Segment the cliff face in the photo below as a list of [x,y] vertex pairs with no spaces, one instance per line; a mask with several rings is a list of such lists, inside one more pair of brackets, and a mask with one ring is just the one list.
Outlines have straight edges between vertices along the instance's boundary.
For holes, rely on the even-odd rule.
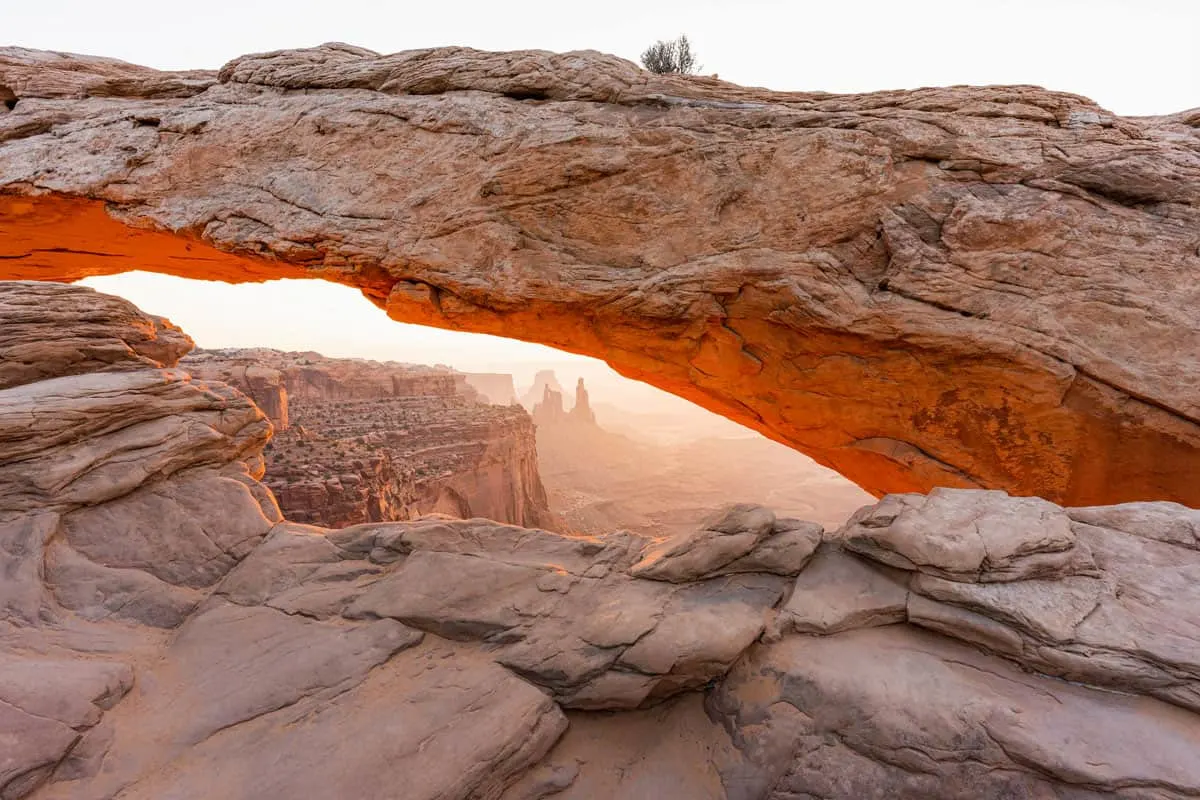
[[195,374],[227,381],[256,399],[265,396],[278,432],[266,452],[266,480],[290,520],[331,526],[409,519],[432,511],[465,518],[480,516],[526,526],[555,526],[539,476],[534,429],[528,414],[518,406],[485,406],[462,374],[420,366],[324,357],[314,353],[287,353],[265,349],[199,351],[185,358],[181,364]]
[[1200,366],[1178,354],[1200,352],[1200,289],[1195,231],[1200,224],[1200,111],[1153,118],[1118,118],[1084,98],[1030,87],[956,87],[842,96],[747,89],[707,78],[650,75],[629,62],[596,53],[488,53],[452,47],[382,55],[343,44],[238,57],[218,72],[164,73],[108,60],[15,49],[0,50],[0,83],[13,97],[0,107],[0,275],[60,280],[140,268],[231,280],[318,276],[358,287],[397,320],[521,338],[603,358],[621,372],[671,391],[785,442],[878,494],[946,486],[996,488],[1075,504],[1158,498],[1200,503]]
[[5,800],[395,798],[400,786],[405,800],[655,798],[659,800],[1087,798],[1186,800],[1200,796],[1200,513],[1166,501],[1080,509],[974,489],[891,496],[860,511],[837,533],[751,505],[737,505],[668,540],[653,541],[622,530],[581,538],[476,519],[378,523],[331,530],[285,521],[258,477],[271,425],[247,397],[227,385],[199,380],[175,365],[191,343],[178,330],[118,299],[67,285],[0,283],[0,794]]
[[465,373],[466,383],[477,391],[488,402],[495,405],[510,405],[518,402],[512,374],[502,373]]

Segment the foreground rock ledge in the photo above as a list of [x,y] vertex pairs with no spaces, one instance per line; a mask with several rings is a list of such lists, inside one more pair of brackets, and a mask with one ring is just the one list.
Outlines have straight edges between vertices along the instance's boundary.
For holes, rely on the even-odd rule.
[[490,53],[454,48],[381,55],[344,45],[241,57],[217,72],[165,73],[105,59],[9,48],[0,54],[0,277],[64,280],[137,268],[232,281],[317,276],[355,286],[397,320],[521,338],[603,358],[621,372],[674,392],[800,449],[878,494],[945,486],[995,488],[1074,505],[1162,499],[1200,505],[1200,284],[1190,278],[1200,266],[1200,111],[1139,120],[1115,117],[1084,98],[1027,87],[953,88],[847,96],[769,92],[702,78],[658,77],[599,53]]
[[58,283],[0,283],[0,744],[0,795],[4,800],[390,798],[417,800],[652,798],[659,800],[946,800],[1119,797],[1140,800],[1200,797],[1200,512],[1167,502],[1065,509],[1043,500],[959,488],[893,496],[860,511],[838,533],[746,505],[733,506],[692,533],[655,543],[626,532],[579,538],[476,519],[432,518],[331,530],[287,522],[259,478],[270,425],[249,399],[222,383],[196,380],[176,364],[191,344],[179,330],[117,298]]

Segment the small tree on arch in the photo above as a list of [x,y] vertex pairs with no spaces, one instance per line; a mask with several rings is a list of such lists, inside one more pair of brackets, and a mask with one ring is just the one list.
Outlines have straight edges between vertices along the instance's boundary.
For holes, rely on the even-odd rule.
[[677,39],[668,41],[659,40],[644,51],[641,57],[642,66],[649,71],[658,74],[695,74],[701,67],[686,35],[680,35]]

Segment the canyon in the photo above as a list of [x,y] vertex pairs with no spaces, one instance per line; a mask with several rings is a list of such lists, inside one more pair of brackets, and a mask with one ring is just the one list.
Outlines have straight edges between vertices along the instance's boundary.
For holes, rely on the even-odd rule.
[[1133,119],[1115,116],[1085,98],[1031,87],[958,87],[848,95],[754,90],[703,77],[657,76],[602,53],[489,52],[443,47],[385,55],[342,44],[237,57],[218,71],[161,72],[109,59],[13,48],[0,49],[0,253],[6,277],[65,281],[139,268],[230,281],[309,276],[355,286],[396,320],[520,338],[602,358],[622,373],[684,397],[800,450],[878,495],[946,487],[1002,489],[1073,505],[1159,499],[1200,505],[1200,373],[1191,354],[1200,351],[1200,286],[1186,278],[1200,266],[1195,235],[1200,205],[1199,112]]
[[[792,450],[757,437],[675,432],[676,442],[656,442],[662,420],[640,418],[633,399],[609,412],[630,434],[615,434],[598,423],[582,377],[572,393],[549,388],[560,384],[553,370],[539,370],[524,397],[541,396],[529,414],[517,404],[513,375],[457,373],[447,368],[360,359],[329,358],[313,352],[285,352],[264,348],[192,350],[178,365],[194,377],[226,383],[248,395],[273,423],[274,435],[264,450],[264,482],[289,521],[337,528],[363,523],[408,520],[434,513],[465,519],[481,517],[508,524],[598,535],[621,529],[660,539],[695,527],[735,497],[836,528],[871,497]],[[679,415],[684,430],[695,415]],[[480,385],[493,391],[494,399],[480,394]]]
[[565,530],[598,536],[622,528],[650,538],[664,538],[694,529],[732,500],[767,506],[782,515],[814,521],[832,530],[838,528],[854,511],[871,501],[871,496],[830,470],[825,469],[791,449],[732,426],[714,425],[724,420],[700,413],[688,413],[661,402],[650,406],[660,413],[650,413],[619,393],[594,395],[605,419],[601,422],[581,378],[573,396],[548,388],[560,384],[552,371],[539,372],[532,389],[542,386],[543,402],[533,408],[540,471],[552,511],[562,519]]
[[[473,376],[419,365],[327,358],[316,353],[288,353],[263,348],[192,352],[179,365],[198,378],[226,382],[250,396],[274,424],[275,436],[265,450],[265,481],[289,520],[332,527],[411,519],[431,512],[462,518],[481,517],[521,526],[558,528],[539,475],[534,425],[520,406],[487,404],[472,385]],[[483,380],[494,385],[496,375]]]
[[538,798],[901,798],[1200,798],[1200,633],[1200,512],[1167,501],[1070,508],[996,491],[949,489],[891,496],[860,510],[837,532],[748,504],[731,506],[693,529],[662,540],[623,531],[585,537],[442,516],[328,529],[285,520],[262,476],[272,424],[250,398],[226,384],[196,378],[177,365],[193,344],[180,329],[113,296],[54,282],[0,282],[0,723],[0,794],[12,800],[329,797],[526,800]]
[[[781,800],[1200,799],[1200,285],[1189,278],[1200,265],[1200,112],[1121,119],[1083,98],[1031,87],[957,87],[843,96],[748,89],[710,78],[652,75],[605,54],[441,48],[388,55],[331,44],[239,57],[218,71],[164,72],[97,57],[0,47],[0,798],[7,800],[278,798]],[[875,497],[836,527],[745,502],[631,531],[604,522],[579,533],[423,512],[407,495],[379,502],[416,518],[329,527],[288,519],[265,477],[283,437],[354,461],[410,444],[387,440],[434,397],[453,429],[418,433],[452,452],[520,415],[505,383],[398,365],[340,366],[312,354],[198,354],[184,330],[125,301],[69,282],[137,268],[232,281],[314,276],[356,287],[396,320],[522,338],[601,357],[616,369],[743,423],[852,479]],[[534,388],[546,427],[604,430],[598,401],[570,410],[546,375]],[[333,471],[321,502],[360,507]],[[479,413],[479,393],[509,400]]]

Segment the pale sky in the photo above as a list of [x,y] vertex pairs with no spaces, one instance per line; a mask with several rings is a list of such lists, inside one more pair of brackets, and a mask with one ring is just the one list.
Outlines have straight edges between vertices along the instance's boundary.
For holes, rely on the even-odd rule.
[[[652,40],[688,33],[707,72],[734,82],[777,89],[851,92],[950,84],[1030,83],[1089,96],[1111,110],[1128,115],[1171,113],[1200,105],[1200,0],[966,0],[794,2],[722,2],[659,0],[459,2],[344,0],[209,0],[184,4],[158,0],[0,0],[0,43],[111,56],[159,68],[215,68],[242,53],[343,41],[385,52],[444,45],[462,45],[485,49],[598,49],[634,60]],[[93,286],[128,297],[148,311],[171,317],[204,346],[262,345],[459,366],[474,370],[567,357],[541,347],[395,324],[351,291],[330,285],[195,285],[167,277],[136,275],[90,281]]]
[[1200,3],[1190,0],[842,0],[830,2],[729,2],[658,0],[459,2],[348,0],[211,0],[183,3],[165,0],[0,0],[0,41],[32,47],[108,55],[159,68],[215,68],[242,53],[343,41],[385,52],[445,45],[462,45],[485,49],[598,49],[634,60],[650,41],[688,33],[706,70],[738,83],[784,89],[850,92],[949,84],[1030,83],[1089,96],[1122,115],[1168,113],[1200,105]]

